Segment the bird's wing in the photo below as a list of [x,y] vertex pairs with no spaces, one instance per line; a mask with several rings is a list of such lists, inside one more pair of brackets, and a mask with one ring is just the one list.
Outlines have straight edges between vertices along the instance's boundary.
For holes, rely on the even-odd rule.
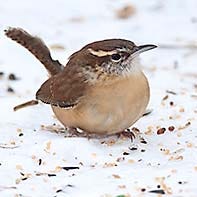
[[41,85],[40,89],[37,91],[36,96],[37,99],[40,100],[45,103],[64,108],[67,108],[74,107],[84,95],[87,88],[89,86],[87,82],[84,78],[84,76],[82,76],[74,69],[70,69],[69,71],[65,72],[64,71],[50,78],[45,82]]
[[52,59],[50,52],[48,48],[43,41],[39,38],[31,35],[27,32],[20,28],[11,28],[11,27],[6,30],[5,31],[5,35],[18,43],[24,47],[32,53],[45,67],[51,75],[54,75],[62,71],[64,67],[59,61],[55,60]]

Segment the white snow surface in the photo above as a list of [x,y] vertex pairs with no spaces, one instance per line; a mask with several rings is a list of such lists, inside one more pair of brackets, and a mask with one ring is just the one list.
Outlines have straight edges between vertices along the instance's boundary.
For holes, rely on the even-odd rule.
[[[0,196],[28,197],[32,196],[49,197],[57,196],[74,197],[109,197],[114,196],[127,197],[162,196],[162,194],[150,193],[151,190],[163,190],[166,196],[185,197],[193,197],[197,196],[197,62],[197,52],[196,48],[197,40],[197,0],[191,0],[139,0],[115,0],[102,0],[98,1],[88,0],[74,0],[70,1],[60,0],[53,1],[45,0],[17,0],[0,1],[0,71],[5,73],[0,79]],[[35,93],[40,86],[48,77],[44,68],[27,50],[5,37],[3,32],[8,26],[21,27],[29,32],[42,38],[50,46],[55,45],[64,46],[63,50],[52,47],[52,55],[54,59],[59,59],[65,66],[68,56],[85,45],[93,41],[109,38],[122,38],[131,40],[138,44],[175,45],[179,48],[158,48],[141,55],[143,69],[149,81],[151,90],[151,99],[148,107],[154,110],[150,115],[143,117],[132,126],[141,130],[132,143],[129,139],[119,139],[115,136],[98,139],[76,138],[66,138],[64,133],[50,131],[50,125],[61,126],[54,116],[49,105],[41,104],[14,112],[13,107],[18,104],[35,98]],[[126,5],[132,5],[136,10],[135,14],[126,19],[116,18],[116,11]],[[20,79],[14,82],[8,79],[9,73],[13,73]],[[166,128],[164,134],[157,135],[158,128]],[[60,167],[79,167],[80,168],[66,171]],[[169,125],[176,127],[172,132],[168,130]],[[6,90],[11,86],[15,92],[11,93]],[[141,142],[141,137],[145,138],[146,144]],[[176,94],[169,93],[165,91],[171,91]]]

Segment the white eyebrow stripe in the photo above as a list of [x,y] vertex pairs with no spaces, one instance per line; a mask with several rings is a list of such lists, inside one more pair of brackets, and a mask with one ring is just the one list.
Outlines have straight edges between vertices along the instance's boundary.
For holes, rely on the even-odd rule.
[[91,54],[96,56],[101,57],[109,55],[113,55],[114,54],[118,52],[115,50],[110,51],[106,51],[100,50],[96,51],[91,48],[88,49],[88,50]]

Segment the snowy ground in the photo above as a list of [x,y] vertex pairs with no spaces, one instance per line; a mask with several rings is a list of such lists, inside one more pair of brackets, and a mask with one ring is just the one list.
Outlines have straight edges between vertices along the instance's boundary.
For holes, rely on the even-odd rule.
[[[197,41],[197,0],[150,0],[117,1],[107,0],[94,1],[88,0],[75,0],[69,1],[59,0],[53,1],[45,0],[41,1],[8,0],[0,3],[0,72],[4,73],[0,78],[0,196],[19,196],[24,197],[35,196],[104,197],[117,196],[121,197],[162,196],[158,192],[171,196],[181,197],[182,196],[193,197],[197,196],[197,109]],[[125,139],[117,139],[113,137],[101,139],[71,138],[65,138],[63,133],[57,133],[50,131],[52,125],[61,126],[55,118],[49,106],[43,104],[13,112],[13,107],[22,102],[33,99],[36,91],[47,78],[47,73],[38,61],[24,49],[8,39],[3,34],[3,30],[8,26],[19,26],[43,38],[47,44],[51,46],[53,57],[65,64],[68,56],[89,42],[107,38],[123,38],[135,41],[138,45],[150,43],[164,46],[155,50],[142,54],[142,60],[143,68],[149,80],[151,89],[151,99],[149,107],[153,109],[153,113],[140,119],[135,125],[141,132],[133,142]],[[117,17],[117,10],[128,4],[135,8],[135,12],[128,19],[121,19]],[[14,82],[8,79],[9,73],[13,73],[20,79]],[[166,128],[165,133],[158,135],[156,131],[160,128]],[[8,87],[14,88],[14,93],[7,92]],[[78,167],[79,169],[68,170],[64,167]],[[168,131],[170,126],[176,127],[173,131]],[[174,45],[167,48],[163,45]],[[142,136],[147,143],[143,143]],[[179,47],[172,50],[173,46]],[[156,193],[150,193],[154,189]]]

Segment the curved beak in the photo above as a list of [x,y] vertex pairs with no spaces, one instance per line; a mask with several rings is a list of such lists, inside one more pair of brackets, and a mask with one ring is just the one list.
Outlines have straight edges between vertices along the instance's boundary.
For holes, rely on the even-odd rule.
[[134,47],[132,51],[131,52],[131,57],[133,58],[137,56],[143,52],[153,49],[157,47],[156,45],[148,44],[144,45]]
[[153,49],[157,47],[156,45],[148,44],[144,45],[138,46],[136,48],[136,52],[140,53]]

